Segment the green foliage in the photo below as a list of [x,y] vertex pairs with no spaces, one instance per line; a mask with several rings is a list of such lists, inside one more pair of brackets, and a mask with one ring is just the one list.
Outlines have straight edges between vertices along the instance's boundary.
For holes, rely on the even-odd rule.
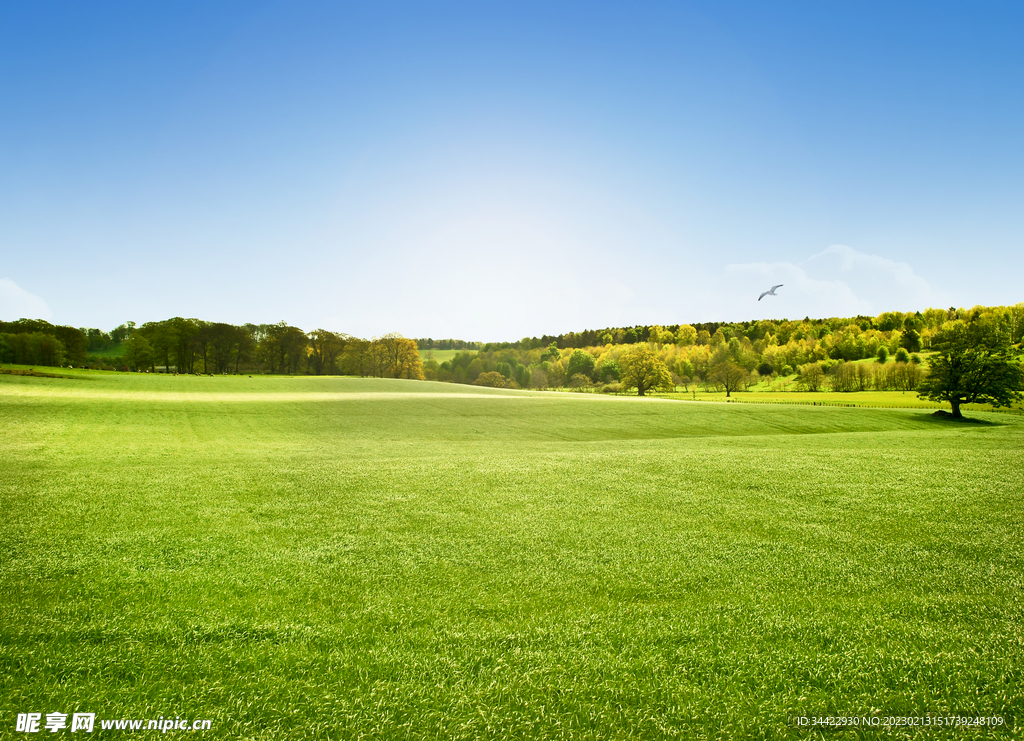
[[139,371],[149,368],[152,364],[152,349],[150,344],[146,338],[139,332],[134,332],[124,343],[124,350],[123,359],[126,365],[132,370]]
[[883,345],[878,348],[876,356],[878,363],[883,364],[887,362],[888,356],[888,349]]
[[742,387],[749,381],[749,374],[746,370],[730,360],[724,360],[712,367],[709,376],[710,380],[725,391],[727,397],[731,396],[731,392],[737,390]]
[[497,388],[503,388],[508,384],[508,379],[500,373],[495,371],[481,373],[473,382],[473,385]]
[[675,343],[676,338],[675,334],[670,330],[658,325],[652,325],[648,330],[648,341],[659,344]]
[[1024,397],[1024,372],[1009,341],[1010,335],[998,322],[990,323],[974,320],[967,322],[956,320],[946,325],[932,340],[932,346],[938,353],[931,358],[928,374],[920,386],[919,394],[923,398],[950,403],[954,417],[962,417],[960,406],[965,403],[989,403],[996,407],[1007,406]]
[[0,334],[0,362],[12,363],[22,365],[38,365],[54,367],[64,365],[66,358],[65,346],[54,334],[41,332],[20,332],[14,333]]
[[548,346],[545,352],[541,354],[540,359],[542,361],[558,360],[561,356],[557,343],[551,342]]
[[696,344],[697,340],[697,331],[692,325],[684,324],[679,326],[675,336],[675,342],[682,346],[688,346]]
[[824,381],[825,374],[821,364],[816,362],[807,364],[800,369],[798,381],[801,388],[808,391],[815,392],[819,391]]
[[660,360],[655,352],[645,345],[637,345],[622,355],[619,361],[621,372],[620,380],[622,388],[627,391],[636,388],[639,396],[644,396],[647,391],[656,390],[670,391],[674,388],[670,374],[664,363]]
[[567,387],[575,389],[584,389],[591,388],[593,385],[591,378],[585,374],[579,373],[571,376],[567,383]]
[[566,367],[566,375],[570,377],[577,375],[583,375],[592,380],[595,372],[595,359],[590,353],[577,349],[571,354]]
[[88,341],[86,333],[74,327],[53,325],[44,320],[21,319],[11,322],[0,321],[0,335],[6,348],[0,346],[0,362],[9,362],[19,364],[54,366],[61,366],[67,363],[80,366],[87,361]]
[[900,339],[900,346],[906,351],[911,353],[920,351],[922,348],[921,334],[915,328],[911,327],[904,331]]
[[596,370],[597,379],[601,382],[606,384],[620,379],[621,375],[621,370],[618,362],[610,358],[604,358],[598,364]]

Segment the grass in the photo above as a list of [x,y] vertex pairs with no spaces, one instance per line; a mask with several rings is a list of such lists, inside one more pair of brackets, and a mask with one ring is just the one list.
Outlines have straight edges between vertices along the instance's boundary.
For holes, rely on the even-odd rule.
[[90,350],[86,353],[90,356],[94,356],[100,358],[119,358],[124,354],[125,350],[122,343],[114,343],[107,347]]
[[468,353],[473,354],[478,351],[472,350],[447,350],[431,349],[427,350],[421,349],[420,351],[421,357],[425,360],[429,358],[437,361],[439,364],[453,359],[458,353]]
[[[689,393],[656,393],[654,397],[682,400],[754,404],[830,406],[900,409],[937,410],[941,409],[950,410],[949,402],[937,402],[921,399],[916,392],[886,391],[835,392],[829,391],[773,391],[755,388],[748,391],[734,391],[728,398],[724,392],[708,392],[692,388]],[[1024,414],[1024,405],[1017,403],[1012,406],[997,409],[988,404],[965,404],[960,406],[964,412],[994,412]]]
[[[206,737],[240,739],[335,738],[807,738],[792,716],[965,714],[1002,716],[1006,726],[970,731],[969,737],[1011,737],[1022,729],[1024,421],[1011,415],[977,414],[990,424],[956,424],[916,411],[740,404],[685,404],[664,400],[497,390],[421,382],[332,378],[151,376],[73,370],[58,378],[0,375],[0,729],[13,729],[16,712],[95,712],[100,718],[211,718]],[[888,737],[963,737],[963,729],[893,728]],[[864,730],[846,729],[829,738],[866,738]]]

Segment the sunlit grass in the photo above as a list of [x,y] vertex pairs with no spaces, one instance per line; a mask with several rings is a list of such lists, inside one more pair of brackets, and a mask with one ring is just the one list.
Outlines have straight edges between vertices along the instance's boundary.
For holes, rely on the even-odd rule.
[[977,414],[992,424],[948,424],[917,411],[690,403],[570,394],[511,392],[432,383],[352,379],[151,376],[73,372],[65,379],[0,376],[0,554],[0,728],[13,729],[15,712],[85,711],[108,717],[180,716],[215,720],[209,738],[806,738],[788,719],[795,715],[968,713],[1005,716],[1011,735],[1021,713],[1024,426],[1013,416]]

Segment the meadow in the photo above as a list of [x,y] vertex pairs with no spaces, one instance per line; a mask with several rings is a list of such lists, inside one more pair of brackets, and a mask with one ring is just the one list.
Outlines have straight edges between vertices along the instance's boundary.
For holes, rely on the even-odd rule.
[[817,738],[796,717],[999,716],[1001,727],[851,726],[825,731],[828,738],[1011,738],[1024,730],[1024,532],[1024,418],[976,411],[973,422],[953,423],[916,410],[700,402],[493,389],[414,381],[328,377],[165,376],[73,371],[42,377],[0,375],[0,735],[13,737],[17,713],[92,712],[99,718],[210,718],[208,732],[171,731],[167,736],[242,739],[506,739]]

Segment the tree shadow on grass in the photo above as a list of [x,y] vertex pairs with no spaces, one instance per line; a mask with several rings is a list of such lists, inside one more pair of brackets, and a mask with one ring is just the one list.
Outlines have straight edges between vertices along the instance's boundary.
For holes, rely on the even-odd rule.
[[1005,423],[981,419],[973,417],[954,417],[952,413],[944,410],[937,410],[934,412],[925,416],[925,420],[933,423],[945,425],[962,425],[1005,426]]
[[75,376],[59,374],[37,371],[34,369],[25,370],[21,369],[8,369],[0,368],[0,374],[9,375],[37,377],[53,378],[74,379],[80,378],[79,376]]

